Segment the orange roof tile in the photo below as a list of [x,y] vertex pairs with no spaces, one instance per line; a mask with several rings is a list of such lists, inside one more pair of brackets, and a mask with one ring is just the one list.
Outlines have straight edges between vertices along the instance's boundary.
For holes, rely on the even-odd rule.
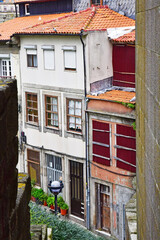
[[12,35],[16,32],[17,32],[27,27],[30,27],[36,24],[39,24],[48,21],[52,20],[55,18],[61,17],[70,13],[59,13],[61,14],[56,14],[42,15],[30,16],[14,18],[14,19],[7,21],[3,23],[0,23],[0,41],[7,40],[9,40],[11,36]]
[[[118,90],[111,90],[97,96],[89,95],[87,95],[88,98],[100,100],[116,101],[120,102],[129,103],[130,103],[130,101],[134,96],[135,98],[135,92],[130,92]],[[134,103],[136,102],[131,102]]]
[[81,30],[88,31],[94,31],[98,30],[102,31],[107,29],[108,28],[122,27],[129,26],[133,26],[135,25],[135,21],[118,13],[117,13],[110,9],[106,6],[101,6],[95,7],[95,6],[82,11],[81,11],[77,13],[72,13],[66,16],[61,17],[57,19],[54,19],[45,23],[39,24],[22,30],[15,32],[18,34],[51,34],[49,33],[58,34],[80,34]]
[[135,42],[135,30],[122,36],[116,39],[113,39],[112,42],[117,43],[130,43],[134,44]]

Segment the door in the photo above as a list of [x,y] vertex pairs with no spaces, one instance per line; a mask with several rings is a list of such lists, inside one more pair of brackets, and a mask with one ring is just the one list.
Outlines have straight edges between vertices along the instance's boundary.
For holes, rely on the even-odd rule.
[[101,199],[101,228],[106,231],[110,233],[110,196],[104,193],[101,193],[100,197]]
[[40,153],[38,151],[27,149],[27,156],[28,168],[28,172],[31,178],[31,180],[35,180],[35,183],[40,186]]
[[70,161],[70,174],[71,186],[70,184],[71,190],[71,214],[72,214],[81,218],[84,218],[84,197],[83,180],[83,165],[84,164],[73,161]]

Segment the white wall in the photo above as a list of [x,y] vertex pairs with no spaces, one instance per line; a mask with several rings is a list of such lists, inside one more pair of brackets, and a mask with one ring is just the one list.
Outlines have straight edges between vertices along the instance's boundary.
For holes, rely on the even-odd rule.
[[[21,37],[21,47],[20,54],[22,65],[21,63],[22,81],[23,83],[34,84],[38,84],[51,86],[58,87],[78,89],[84,89],[83,72],[83,56],[82,45],[79,37],[64,36],[58,37],[60,36],[30,36],[28,37]],[[77,50],[76,49],[77,61],[77,67],[76,71],[64,71],[63,52],[62,47],[63,45],[76,46]],[[55,70],[44,70],[43,55],[43,49],[41,49],[42,45],[55,45]],[[28,68],[27,66],[26,49],[23,47],[26,45],[37,45],[38,61],[38,68]]]
[[91,32],[89,33],[86,41],[87,43],[87,47],[86,51],[88,52],[87,60],[89,67],[89,69],[87,69],[87,78],[89,79],[89,83],[91,83],[108,78],[113,76],[112,57],[112,45],[108,38],[106,31],[94,31],[96,32]]

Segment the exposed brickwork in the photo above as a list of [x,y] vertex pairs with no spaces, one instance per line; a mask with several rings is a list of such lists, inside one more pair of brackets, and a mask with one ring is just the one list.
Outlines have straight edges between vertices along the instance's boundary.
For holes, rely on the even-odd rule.
[[137,56],[136,63],[136,79],[137,89],[136,93],[137,97],[137,103],[136,107],[137,111],[137,186],[138,228],[138,239],[143,240],[151,240],[160,239],[160,40],[159,42],[160,36],[160,1],[150,0],[139,0],[136,7],[137,17],[137,26],[136,55]]
[[[0,81],[0,184],[0,240],[20,240],[25,239],[29,240],[30,238],[29,234],[26,239],[24,233],[29,233],[29,229],[27,226],[27,221],[29,227],[29,211],[27,215],[28,204],[29,200],[26,195],[26,193],[30,199],[30,182],[28,179],[27,193],[25,187],[23,190],[23,198],[19,201],[17,197],[17,191],[18,183],[17,179],[18,175],[16,167],[18,159],[18,141],[17,137],[18,125],[17,97],[17,89],[16,80],[12,80],[8,81]],[[26,232],[22,227],[24,221],[26,225],[25,227]],[[24,237],[19,237],[21,233]],[[20,206],[23,205],[23,208]],[[23,200],[23,202],[20,201]]]

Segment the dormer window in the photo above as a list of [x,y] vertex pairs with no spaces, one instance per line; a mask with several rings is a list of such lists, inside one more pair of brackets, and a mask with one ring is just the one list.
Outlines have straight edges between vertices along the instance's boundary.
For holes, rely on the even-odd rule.
[[25,4],[25,15],[30,15],[29,4]]
[[91,0],[91,4],[98,5],[103,5],[103,0]]

